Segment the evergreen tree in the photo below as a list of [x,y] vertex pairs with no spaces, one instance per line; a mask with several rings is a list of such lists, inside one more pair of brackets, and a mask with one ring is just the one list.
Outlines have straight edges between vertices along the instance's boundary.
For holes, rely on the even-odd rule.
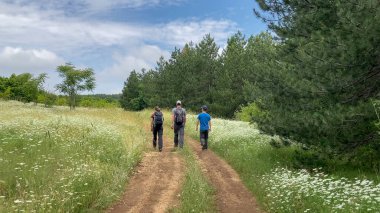
[[291,1],[271,0],[257,0],[266,13],[260,13],[256,11],[257,15],[269,23],[269,26],[280,40],[281,47],[277,55],[278,66],[268,66],[272,80],[276,85],[271,89],[270,96],[266,96],[268,87],[273,84],[256,86],[258,96],[254,99],[259,102],[261,109],[268,112],[266,117],[253,117],[264,131],[290,138],[316,148],[335,153],[357,153],[361,147],[371,147],[375,150],[380,150],[378,134],[374,125],[376,118],[370,99],[379,98],[380,84],[380,52],[376,50],[380,45],[380,28],[378,24],[380,20],[380,2],[364,0],[311,1],[295,0]]
[[141,84],[141,76],[134,70],[133,70],[126,81],[124,83],[124,87],[122,93],[122,95],[120,101],[121,107],[127,110],[140,110],[145,108],[146,104],[143,95],[142,97]]
[[[214,93],[214,97],[215,101],[212,107],[214,107],[217,114],[222,115],[228,117],[232,117],[236,109],[241,105],[245,104],[243,93],[243,88],[244,80],[247,75],[247,68],[245,58],[245,51],[246,41],[244,37],[241,32],[239,32],[229,38],[227,42],[227,48],[223,51],[221,61],[223,65],[217,77]],[[229,104],[225,104],[227,99]]]

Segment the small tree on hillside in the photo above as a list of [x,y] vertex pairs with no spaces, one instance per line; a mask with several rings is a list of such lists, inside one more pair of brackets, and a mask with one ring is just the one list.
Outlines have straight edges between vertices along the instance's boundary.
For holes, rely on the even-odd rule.
[[94,73],[93,69],[89,68],[83,69],[76,69],[76,67],[69,63],[57,67],[57,71],[59,74],[59,76],[63,78],[63,82],[57,85],[56,86],[57,90],[69,96],[69,103],[70,109],[75,109],[76,103],[76,96],[79,92],[87,90],[90,91],[95,88],[95,80]]

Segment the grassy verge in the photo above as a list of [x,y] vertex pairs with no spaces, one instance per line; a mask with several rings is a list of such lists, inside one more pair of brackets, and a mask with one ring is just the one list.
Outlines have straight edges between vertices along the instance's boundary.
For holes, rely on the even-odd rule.
[[213,188],[203,174],[200,167],[197,162],[194,155],[189,146],[185,146],[185,148],[181,152],[185,160],[186,164],[186,172],[182,190],[181,195],[181,203],[179,208],[170,210],[170,212],[206,212],[210,213],[215,211],[216,213],[214,196],[215,192]]
[[121,195],[125,188],[125,184],[132,169],[140,159],[146,138],[145,132],[133,124],[139,119],[133,114],[124,112],[118,109],[89,109],[79,108],[73,112],[64,107],[44,108],[39,106],[27,105],[16,102],[0,102],[1,113],[0,134],[0,212],[89,212],[100,212]]
[[[372,175],[371,179],[361,176],[362,174],[356,173],[357,177],[354,177],[352,171],[345,172],[352,175],[350,178],[343,177],[341,171],[330,174],[325,174],[317,169],[313,171],[309,171],[292,168],[294,157],[294,151],[298,148],[294,146],[279,148],[275,148],[270,145],[272,137],[261,134],[255,127],[244,122],[213,119],[213,129],[210,135],[210,148],[227,161],[239,174],[245,184],[253,193],[264,208],[270,212],[377,212],[380,207],[380,184],[372,180],[377,178]],[[195,121],[195,117],[190,115],[188,125],[190,127],[188,132],[196,139],[199,137],[195,131],[191,131]]]

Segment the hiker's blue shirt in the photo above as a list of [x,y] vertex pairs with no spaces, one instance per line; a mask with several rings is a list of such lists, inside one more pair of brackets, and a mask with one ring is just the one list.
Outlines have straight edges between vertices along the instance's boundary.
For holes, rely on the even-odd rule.
[[209,121],[211,120],[211,116],[207,113],[203,112],[199,114],[197,118],[200,122],[200,131],[204,131],[209,130]]

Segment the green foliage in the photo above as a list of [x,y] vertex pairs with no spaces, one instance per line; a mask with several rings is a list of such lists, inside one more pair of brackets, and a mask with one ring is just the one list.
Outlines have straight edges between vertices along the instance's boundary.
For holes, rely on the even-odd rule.
[[[134,75],[137,80],[129,79],[131,87],[127,91],[122,104],[128,108],[140,109],[145,106],[171,107],[177,99],[182,100],[186,108],[197,111],[202,104],[208,104],[211,114],[223,117],[233,117],[240,106],[245,106],[236,116],[257,123],[261,131],[274,135],[280,135],[282,147],[286,141],[295,141],[316,152],[325,154],[324,159],[335,159],[344,158],[347,163],[361,164],[355,154],[357,150],[367,150],[371,156],[373,152],[380,154],[377,145],[380,141],[379,134],[379,117],[374,111],[372,100],[378,100],[380,95],[380,52],[376,49],[380,43],[380,2],[363,0],[312,1],[296,0],[292,1],[274,0],[257,0],[263,11],[254,13],[268,23],[271,33],[263,33],[247,38],[239,32],[229,38],[222,54],[218,54],[219,49],[210,35],[206,35],[198,44],[188,43],[181,49],[175,48],[168,60],[160,59],[155,70]],[[373,168],[380,164],[380,159],[373,158],[368,164]]]
[[[224,117],[233,117],[235,112],[240,106],[253,102],[245,95],[248,85],[262,79],[258,78],[260,72],[266,72],[266,67],[261,63],[270,63],[265,59],[269,56],[272,56],[277,49],[269,34],[263,33],[257,36],[251,36],[248,40],[239,32],[228,39],[227,46],[221,54],[219,54],[219,49],[211,35],[205,35],[203,39],[197,44],[191,43],[186,44],[182,49],[175,48],[170,59],[166,60],[162,57],[158,60],[156,69],[147,71],[143,70],[138,74],[135,70],[131,73],[124,86],[121,104],[125,109],[140,109],[144,107],[152,107],[157,105],[168,108],[172,107],[176,100],[182,100],[186,108],[194,111],[198,111],[201,105],[208,105],[212,114]],[[134,99],[133,106],[131,101]]]
[[0,92],[0,98],[2,99],[9,100],[11,97],[12,93],[11,91],[11,87],[7,87],[3,92]]
[[8,100],[8,99],[17,100],[25,102],[37,102],[38,95],[43,91],[42,86],[47,76],[45,73],[39,75],[38,77],[34,78],[32,74],[28,73],[24,73],[19,75],[13,74],[8,78],[4,77],[0,77],[0,98]]
[[76,97],[79,92],[89,90],[93,90],[95,87],[95,81],[94,72],[91,68],[81,69],[76,69],[76,67],[68,63],[69,64],[58,66],[56,71],[60,74],[58,75],[63,78],[63,82],[57,85],[56,86],[57,90],[69,96],[69,103],[70,109],[75,109],[76,104]]
[[376,123],[375,121],[375,125],[377,128],[379,132],[380,130],[380,100],[372,100],[373,109],[374,109],[377,119]]
[[171,58],[167,61],[165,61],[161,58],[156,69],[157,77],[155,83],[151,84],[156,90],[155,100],[149,103],[156,103],[163,107],[172,107],[175,103],[176,100],[182,100],[188,109],[197,110],[203,104],[211,104],[213,97],[212,93],[215,85],[215,77],[219,68],[218,52],[218,48],[213,39],[210,35],[206,35],[200,43],[196,45],[192,43],[186,44],[182,50],[176,48],[172,53]]
[[328,159],[325,158],[327,157],[325,154],[311,150],[297,150],[294,154],[293,167],[299,169],[306,169],[311,170],[314,168],[324,168],[324,170],[328,172],[333,172],[327,168],[327,165]]
[[[246,104],[243,94],[243,88],[244,80],[248,75],[248,67],[246,63],[246,50],[247,42],[243,35],[239,32],[229,38],[227,42],[227,46],[225,50],[224,50],[220,59],[222,65],[216,77],[215,82],[216,80],[213,96],[214,103],[209,107],[218,115],[229,117],[233,117],[234,113],[242,104]],[[226,100],[228,100],[228,104],[226,104]]]
[[58,96],[55,102],[55,105],[62,106],[68,106],[68,104],[67,97],[63,96]]
[[146,106],[146,104],[143,97],[139,96],[139,97],[132,99],[129,104],[131,110],[138,111],[144,109]]
[[84,107],[103,108],[114,108],[119,107],[119,104],[118,100],[113,100],[101,98],[94,96],[83,96],[85,97],[80,97],[79,101],[78,99],[79,105],[79,106]]
[[45,107],[52,107],[54,105],[57,98],[57,96],[55,94],[47,92],[42,92],[38,95],[37,100],[37,102],[40,103],[44,104]]
[[51,93],[46,93],[45,95],[45,99],[44,103],[45,107],[52,107],[54,104],[57,98],[57,96]]
[[235,117],[239,120],[243,121],[250,122],[252,121],[252,117],[261,117],[265,116],[265,114],[255,103],[251,103],[251,104],[246,105],[248,106],[241,107],[240,111],[238,111],[235,113]]
[[[316,151],[321,150],[330,158],[343,155],[353,163],[361,159],[352,157],[357,150],[367,150],[368,154],[375,152],[380,153],[375,147],[379,142],[379,135],[375,125],[377,118],[370,99],[379,97],[380,87],[380,71],[379,66],[380,52],[373,48],[380,45],[380,28],[377,24],[380,20],[380,3],[376,1],[359,0],[339,1],[305,1],[257,0],[265,12],[255,12],[265,20],[279,20],[275,22],[268,21],[270,27],[279,39],[279,43],[275,47],[276,51],[271,54],[266,50],[266,61],[257,64],[262,67],[262,72],[256,72],[256,81],[251,81],[246,84],[245,96],[251,102],[257,103],[260,109],[269,113],[263,117],[253,115],[252,120],[258,123],[261,130],[271,134],[276,134],[305,144]],[[374,158],[369,161],[363,157],[363,162],[374,168],[379,164],[380,160]]]
[[[359,167],[342,163],[343,159],[339,161],[332,159],[326,159],[327,155],[310,150],[303,150],[303,147],[296,144],[285,146],[280,138],[262,134],[253,125],[246,122],[234,121],[213,118],[213,130],[210,135],[209,142],[210,148],[223,158],[237,171],[247,187],[254,195],[266,212],[375,212],[379,207],[377,200],[380,177],[373,169],[365,170],[363,164]],[[199,140],[199,133],[190,128],[188,132],[195,139]],[[189,116],[188,126],[195,125],[196,118]],[[277,147],[271,146],[273,140]],[[323,172],[316,168],[323,167]]]
[[[187,109],[198,111],[200,106],[205,104],[210,105],[212,109],[215,109],[215,113],[222,112],[222,110],[216,110],[226,105],[220,102],[225,100],[216,87],[223,88],[223,82],[217,79],[221,72],[222,62],[218,54],[219,48],[212,37],[208,34],[197,44],[190,43],[185,45],[182,50],[175,48],[169,60],[165,60],[162,56],[157,63],[155,70],[143,71],[138,74],[135,71],[131,73],[125,84],[123,91],[123,97],[121,101],[122,108],[131,109],[139,109],[143,107],[152,107],[156,105],[163,107],[169,108],[174,105],[176,100],[182,100]],[[229,113],[233,116],[234,109]],[[131,102],[134,99],[132,108]]]
[[122,93],[121,99],[120,100],[120,104],[123,109],[136,111],[144,109],[146,107],[146,103],[144,99],[143,94],[141,89],[142,85],[142,75],[137,73],[136,71],[132,71],[126,82],[124,83],[124,87]]

